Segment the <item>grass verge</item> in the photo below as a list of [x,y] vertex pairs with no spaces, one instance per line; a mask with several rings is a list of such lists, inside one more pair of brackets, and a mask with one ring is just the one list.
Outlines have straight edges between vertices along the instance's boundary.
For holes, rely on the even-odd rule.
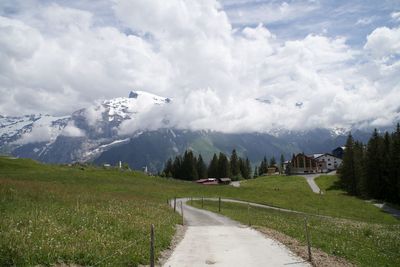
[[[400,224],[385,224],[369,223],[358,221],[344,219],[324,218],[316,216],[308,216],[308,225],[310,232],[312,246],[321,250],[331,255],[342,257],[355,264],[361,266],[400,266]],[[298,240],[301,244],[305,244],[304,223],[305,216],[297,214],[290,213],[260,208],[251,207],[249,214],[247,205],[232,203],[223,203],[221,213],[244,224],[248,224],[250,219],[251,225],[273,229]],[[218,212],[218,202],[210,201],[205,201],[204,208],[214,212]],[[200,208],[202,202],[194,201],[193,205]]]

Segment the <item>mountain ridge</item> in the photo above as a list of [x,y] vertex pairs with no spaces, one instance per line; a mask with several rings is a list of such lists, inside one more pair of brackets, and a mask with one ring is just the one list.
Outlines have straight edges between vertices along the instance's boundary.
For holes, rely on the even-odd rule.
[[[155,130],[137,130],[130,133],[121,133],[120,128],[122,124],[134,122],[140,117],[158,106],[171,104],[173,99],[156,95],[143,91],[131,91],[128,97],[121,97],[100,101],[88,107],[75,111],[71,115],[58,117],[47,115],[37,114],[21,116],[0,116],[0,152],[11,154],[18,157],[26,157],[53,163],[68,163],[77,161],[92,162],[99,164],[106,163],[114,164],[121,160],[128,163],[135,168],[141,168],[148,165],[151,171],[159,171],[167,159],[189,149],[202,154],[207,161],[214,153],[222,152],[229,153],[235,147],[239,153],[249,157],[252,162],[257,162],[265,155],[278,157],[282,154],[288,157],[293,153],[299,152],[316,153],[331,151],[334,147],[343,145],[347,134],[346,129],[326,129],[320,128],[299,131],[284,129],[272,129],[268,132],[238,133],[224,133],[216,131],[204,130],[196,131],[166,127]],[[364,132],[360,131],[356,134],[362,142],[370,136]]]

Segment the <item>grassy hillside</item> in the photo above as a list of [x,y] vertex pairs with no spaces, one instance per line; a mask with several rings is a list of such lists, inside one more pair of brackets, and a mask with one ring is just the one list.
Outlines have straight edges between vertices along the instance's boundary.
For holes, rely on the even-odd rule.
[[146,176],[139,172],[124,172],[91,167],[72,167],[40,164],[30,160],[0,158],[0,266],[16,265],[21,266],[61,262],[100,266],[135,266],[139,264],[148,264],[149,228],[152,223],[156,226],[156,251],[157,255],[168,246],[179,218],[167,204],[167,200],[175,196],[182,197],[199,196],[233,198],[283,207],[315,214],[323,214],[343,218],[348,218],[361,223],[373,223],[397,227],[399,222],[370,204],[358,199],[344,195],[342,191],[326,190],[332,186],[329,182],[324,180],[322,187],[327,193],[322,196],[312,193],[304,179],[299,177],[263,177],[253,180],[243,181],[240,189],[227,186],[203,186],[188,182]]
[[173,196],[177,188],[191,188],[194,184],[148,177],[143,174],[134,172],[124,173],[114,170],[104,170],[92,168],[66,167],[42,165],[29,160],[13,160],[0,158],[0,228],[0,266],[23,266],[41,264],[49,265],[58,262],[74,263],[83,265],[122,266],[144,264],[148,263],[148,241],[150,224],[156,224],[156,254],[168,247],[174,231],[174,226],[179,222],[179,218],[167,205],[167,198]]

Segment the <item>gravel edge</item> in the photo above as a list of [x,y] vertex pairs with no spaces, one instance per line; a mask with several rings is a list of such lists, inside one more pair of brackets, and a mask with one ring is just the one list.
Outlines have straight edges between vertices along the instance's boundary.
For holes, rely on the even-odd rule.
[[[307,246],[303,245],[297,240],[284,234],[272,229],[264,227],[253,227],[267,237],[278,241],[289,248],[293,253],[300,257],[304,259],[308,259],[308,251]],[[312,265],[316,267],[328,267],[332,266],[339,267],[350,267],[357,266],[340,257],[330,255],[316,248],[311,248],[312,260]]]

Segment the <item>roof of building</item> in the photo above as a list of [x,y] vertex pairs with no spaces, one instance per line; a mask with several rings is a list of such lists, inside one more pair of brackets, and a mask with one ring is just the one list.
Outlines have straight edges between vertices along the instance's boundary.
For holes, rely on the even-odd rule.
[[330,156],[337,159],[341,159],[339,158],[338,158],[333,155],[329,153],[325,153],[323,154],[322,154],[318,157],[316,159],[321,157],[324,156]]

